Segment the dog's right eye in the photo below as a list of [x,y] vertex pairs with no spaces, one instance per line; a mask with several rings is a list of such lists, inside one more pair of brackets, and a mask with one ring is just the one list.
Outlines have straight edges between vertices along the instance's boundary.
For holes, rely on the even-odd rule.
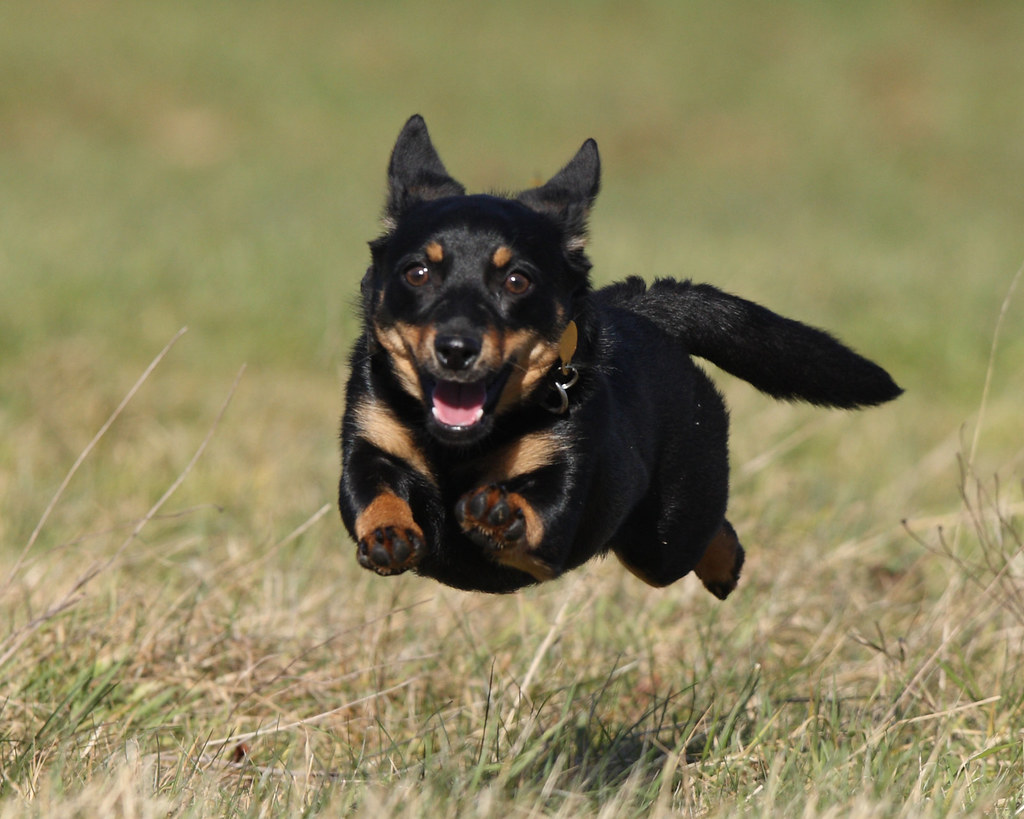
[[427,267],[423,265],[413,265],[406,270],[404,274],[404,278],[407,283],[414,287],[419,287],[427,284],[430,280],[430,273]]

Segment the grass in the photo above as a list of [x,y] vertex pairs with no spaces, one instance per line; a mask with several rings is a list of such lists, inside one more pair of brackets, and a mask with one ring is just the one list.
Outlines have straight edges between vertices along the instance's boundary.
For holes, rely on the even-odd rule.
[[[673,816],[887,816],[1018,815],[1024,805],[1024,573],[1024,454],[1020,439],[1021,267],[1024,10],[1016,3],[961,4],[551,3],[490,4],[43,3],[12,8],[0,30],[0,595],[0,816]],[[599,282],[630,273],[703,279],[827,328],[887,365],[908,393],[893,406],[849,415],[775,404],[718,375],[734,412],[732,517],[749,551],[741,589],[721,605],[689,578],[663,591],[648,589],[608,560],[514,597],[469,596],[411,576],[383,581],[358,568],[333,506],[345,352],[357,329],[350,306],[376,230],[387,152],[403,120],[423,112],[452,172],[474,189],[524,185],[557,169],[588,135],[601,144],[605,173],[591,247]]]

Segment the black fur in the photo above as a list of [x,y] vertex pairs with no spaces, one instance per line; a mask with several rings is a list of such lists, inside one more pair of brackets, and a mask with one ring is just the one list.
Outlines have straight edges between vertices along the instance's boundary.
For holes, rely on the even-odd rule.
[[[608,550],[651,585],[663,586],[694,570],[715,596],[724,597],[736,586],[744,552],[725,516],[728,490],[727,414],[722,398],[690,355],[705,358],[774,397],[847,408],[880,404],[901,394],[886,372],[827,334],[707,285],[661,279],[648,286],[635,277],[594,292],[584,249],[587,216],[599,189],[599,151],[591,139],[550,182],[512,197],[468,194],[446,171],[419,116],[411,118],[399,136],[391,157],[384,234],[371,243],[372,263],[362,283],[364,331],[353,351],[342,435],[341,513],[362,565],[384,575],[410,570],[460,588],[502,593],[559,575]],[[570,320],[577,326],[578,342],[572,346]]]

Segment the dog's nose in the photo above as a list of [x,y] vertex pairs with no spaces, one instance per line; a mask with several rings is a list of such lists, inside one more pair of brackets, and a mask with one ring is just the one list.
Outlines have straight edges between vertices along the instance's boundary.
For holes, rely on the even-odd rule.
[[481,352],[481,343],[479,339],[462,335],[438,335],[435,340],[435,349],[439,362],[446,368],[454,371],[466,369],[471,366]]

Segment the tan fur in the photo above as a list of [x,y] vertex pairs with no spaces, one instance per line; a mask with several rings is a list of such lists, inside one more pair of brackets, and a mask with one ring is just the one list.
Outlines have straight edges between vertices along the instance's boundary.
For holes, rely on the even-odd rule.
[[[519,330],[503,334],[489,327],[482,335],[482,344],[477,366],[482,370],[494,372],[511,361],[513,368],[495,408],[495,413],[500,414],[516,406],[532,393],[561,357],[558,344],[531,330]],[[432,326],[420,327],[403,322],[397,322],[389,326],[374,325],[375,337],[388,352],[393,369],[403,389],[418,400],[425,401],[418,375],[418,366],[431,361],[436,361],[434,344],[437,329]]]
[[378,402],[364,399],[355,408],[355,423],[360,436],[383,451],[404,461],[433,483],[437,482],[424,455],[416,445],[408,428],[402,424],[388,407]]
[[478,357],[478,366],[494,372],[500,369],[504,362],[503,360],[502,337],[493,327],[488,327],[483,333],[481,339],[481,350]]
[[375,530],[387,527],[392,527],[415,531],[418,536],[422,539],[422,532],[413,519],[412,513],[408,503],[392,493],[386,491],[377,496],[358,516],[355,523],[356,535],[359,540],[369,538]]
[[444,257],[444,251],[443,246],[438,242],[434,241],[427,244],[424,249],[426,255],[429,261],[436,264],[442,262]]
[[705,553],[694,569],[695,573],[707,588],[717,594],[715,589],[731,591],[736,586],[738,574],[738,563],[743,550],[733,530],[726,524],[709,544]]
[[495,552],[494,557],[495,561],[503,565],[520,570],[534,577],[538,582],[542,582],[553,579],[556,575],[549,565],[534,555],[530,553],[513,550]]
[[415,362],[418,349],[423,346],[423,331],[409,324],[399,322],[391,326],[383,327],[378,324],[374,325],[375,336],[381,345],[388,352],[392,367],[403,389],[418,400],[424,400],[423,394]]
[[515,366],[503,390],[495,409],[496,414],[500,414],[522,402],[537,386],[559,359],[558,346],[535,332],[524,330],[507,333],[503,338],[504,354],[503,359],[514,362]]
[[507,501],[511,507],[520,509],[523,513],[526,526],[526,539],[529,549],[535,549],[540,545],[544,536],[544,526],[540,517],[526,499],[519,494],[510,492],[506,495]]
[[[741,561],[742,547],[732,529],[726,523],[708,545],[704,555],[695,567],[694,572],[706,587],[715,595],[720,597],[735,589],[738,577],[738,565]],[[642,581],[651,586],[660,588],[668,584],[653,580],[642,571],[625,560],[621,554],[615,553],[621,564]]]
[[653,587],[658,588],[663,587],[668,584],[655,582],[652,578],[646,575],[643,571],[632,565],[618,552],[613,552],[621,564],[625,568],[636,577],[646,584]]
[[506,266],[511,261],[513,253],[509,247],[502,245],[496,249],[492,257],[492,263],[494,267],[500,269]]
[[485,460],[485,476],[482,483],[499,483],[518,476],[532,472],[552,463],[568,448],[566,442],[551,431],[530,433],[510,443]]
[[515,493],[508,493],[506,499],[510,507],[522,511],[526,527],[526,544],[524,549],[512,548],[494,550],[492,556],[496,562],[528,573],[540,582],[553,578],[555,574],[548,565],[532,553],[542,542],[544,534],[544,524],[531,505],[522,496]]

